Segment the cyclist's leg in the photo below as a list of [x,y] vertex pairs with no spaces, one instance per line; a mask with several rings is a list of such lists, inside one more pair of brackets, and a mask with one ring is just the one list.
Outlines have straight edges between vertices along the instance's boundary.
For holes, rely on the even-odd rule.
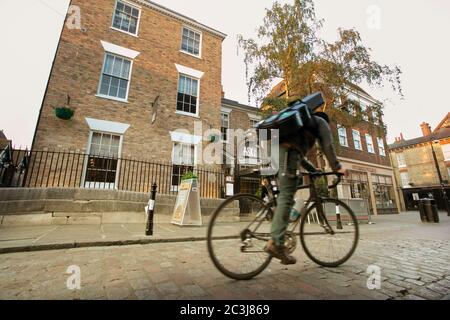
[[[294,203],[294,196],[296,192],[298,183],[298,178],[296,174],[299,153],[296,150],[290,149],[280,146],[280,150],[279,175],[278,173],[279,181],[279,188],[280,192],[277,198],[277,204],[271,228],[271,237],[275,244],[275,245],[279,246],[284,244],[285,235],[289,221],[289,217],[290,211]],[[287,173],[289,175],[283,175],[283,173]]]

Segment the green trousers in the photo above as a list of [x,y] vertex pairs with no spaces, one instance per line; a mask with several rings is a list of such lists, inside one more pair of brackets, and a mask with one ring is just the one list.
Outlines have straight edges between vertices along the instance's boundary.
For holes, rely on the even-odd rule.
[[299,157],[298,151],[280,146],[279,151],[279,167],[278,176],[279,192],[277,199],[277,204],[271,227],[271,236],[276,245],[283,245],[285,240],[285,235],[289,222],[290,211],[294,204],[294,196],[297,190],[299,179],[296,175]]

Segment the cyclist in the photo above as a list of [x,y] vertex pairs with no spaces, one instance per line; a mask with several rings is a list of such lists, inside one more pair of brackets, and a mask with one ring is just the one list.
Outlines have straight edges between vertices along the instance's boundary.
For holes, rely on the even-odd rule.
[[283,140],[280,144],[279,153],[279,169],[278,173],[279,187],[279,193],[277,199],[277,204],[271,227],[271,238],[265,247],[265,251],[281,261],[282,264],[295,264],[297,259],[289,254],[285,245],[285,235],[289,221],[290,210],[294,204],[294,196],[297,190],[298,184],[302,182],[296,173],[297,169],[297,165],[300,161],[302,167],[309,172],[315,172],[319,171],[304,156],[315,144],[317,140],[333,171],[346,175],[346,170],[343,169],[337,158],[329,125],[329,119],[326,113],[322,112],[316,112],[311,116],[311,120],[306,130],[298,131],[302,133]]

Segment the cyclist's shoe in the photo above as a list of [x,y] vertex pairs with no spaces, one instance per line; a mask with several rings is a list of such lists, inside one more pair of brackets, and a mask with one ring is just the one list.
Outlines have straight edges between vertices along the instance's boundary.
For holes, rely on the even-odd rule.
[[280,260],[282,264],[288,265],[290,264],[294,264],[297,262],[296,258],[288,254],[288,249],[283,245],[279,246],[275,245],[274,241],[271,238],[266,245],[264,249],[265,251],[274,257]]

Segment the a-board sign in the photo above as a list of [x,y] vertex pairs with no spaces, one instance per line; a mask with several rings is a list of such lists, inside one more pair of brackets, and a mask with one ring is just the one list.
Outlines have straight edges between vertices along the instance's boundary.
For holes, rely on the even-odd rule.
[[171,223],[179,225],[202,225],[202,221],[198,183],[197,179],[190,179],[186,180],[183,180],[180,185],[178,190],[178,194],[172,217]]

